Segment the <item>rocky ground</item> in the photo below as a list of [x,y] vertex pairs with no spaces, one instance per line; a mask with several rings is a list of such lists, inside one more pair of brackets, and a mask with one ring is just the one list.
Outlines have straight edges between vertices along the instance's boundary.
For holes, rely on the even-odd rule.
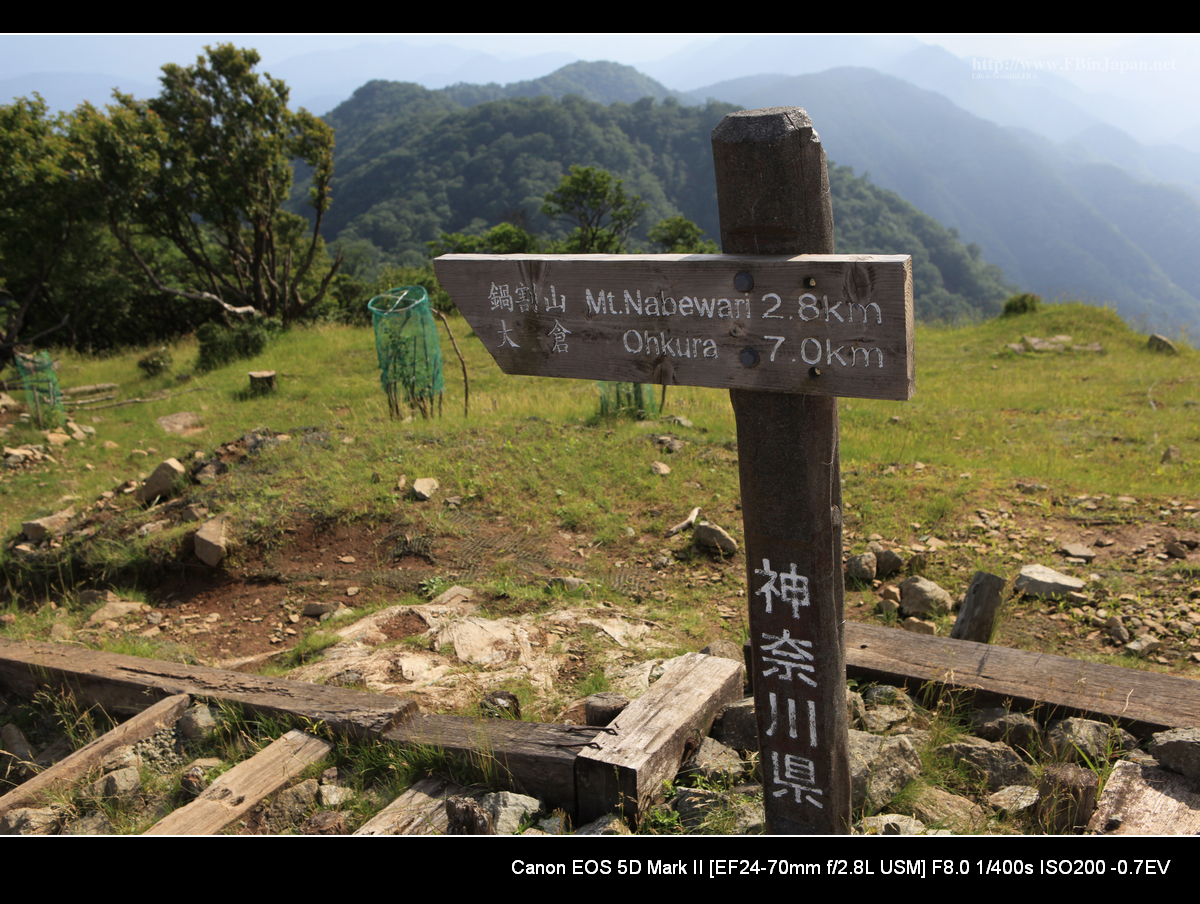
[[[537,704],[527,718],[579,721],[584,700],[574,691],[598,672],[607,686],[635,697],[681,644],[679,630],[658,615],[677,598],[705,598],[709,641],[744,630],[744,562],[701,545],[694,529],[667,537],[631,532],[630,543],[615,556],[587,535],[563,531],[535,537],[500,514],[485,515],[437,492],[419,504],[439,513],[440,532],[428,528],[435,518],[378,523],[315,520],[299,514],[279,522],[273,544],[242,545],[233,556],[203,552],[190,529],[145,604],[103,591],[79,595],[70,605],[99,607],[80,625],[65,602],[49,598],[51,638],[64,642],[144,641],[225,668],[287,667],[290,676],[412,696],[431,711],[471,712],[489,691],[515,688]],[[1047,487],[1019,483],[1005,500],[977,509],[967,521],[933,534],[914,523],[906,536],[882,537],[847,519],[847,617],[948,634],[961,592],[926,610],[905,601],[914,575],[933,574],[949,586],[964,586],[982,561],[1010,581],[1027,565],[1045,565],[1076,581],[1049,599],[1029,595],[1008,606],[994,643],[1077,656],[1108,656],[1194,678],[1200,659],[1200,588],[1196,583],[1200,514],[1194,500],[1096,496],[1057,497]],[[873,691],[852,707],[856,728],[872,732],[858,757],[869,763],[884,749],[901,757],[892,769],[907,781],[936,762],[962,763],[956,788],[969,791],[957,816],[902,798],[896,813],[960,831],[1028,829],[1017,803],[992,798],[1014,782],[998,778],[970,757],[993,757],[944,748],[948,733],[937,711],[922,710],[900,690]],[[65,500],[59,517],[32,524],[12,542],[11,555],[37,558],[74,542],[109,541],[215,520],[193,494],[151,493],[133,479],[94,500]],[[743,769],[709,776],[649,823],[664,830],[712,828],[728,816],[694,815],[690,801],[708,801],[719,812],[747,810],[735,826],[752,831],[756,796],[735,791],[755,757],[747,745],[732,744]],[[181,467],[201,487],[219,485],[224,473],[271,444],[308,440],[264,430],[251,433]],[[1037,751],[1057,749],[1052,726],[1037,726],[1037,744],[1014,745],[1004,770],[1026,776]],[[309,812],[327,812],[338,793],[321,789],[356,785],[352,776],[321,774],[302,794]],[[50,468],[54,453],[49,449],[6,450],[8,468]],[[151,810],[184,791],[174,778],[170,790],[133,790],[134,809]],[[433,597],[452,581],[468,588],[424,603],[389,605],[401,592]],[[293,831],[303,823],[260,818],[243,826],[245,831]],[[502,561],[518,582],[472,582]],[[1135,748],[1147,739],[1116,741],[1105,727],[1104,750]],[[172,771],[190,763],[187,744],[178,737]],[[59,813],[50,821],[55,830],[77,830],[77,818]],[[349,831],[371,806],[362,804],[340,823]],[[894,802],[863,798],[862,810],[886,810]],[[132,510],[120,497],[141,494],[148,506]],[[976,739],[1000,741],[985,730],[971,721]],[[44,737],[34,755],[56,743]],[[87,815],[78,798],[67,806]],[[97,821],[83,831],[106,831]]]

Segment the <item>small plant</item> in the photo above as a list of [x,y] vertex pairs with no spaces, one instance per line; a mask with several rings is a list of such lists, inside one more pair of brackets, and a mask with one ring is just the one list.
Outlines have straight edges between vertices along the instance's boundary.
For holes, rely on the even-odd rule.
[[136,366],[148,377],[158,376],[169,371],[173,363],[172,355],[166,347],[162,347],[139,358]]
[[1030,293],[1024,293],[1011,296],[1005,303],[1002,312],[1002,317],[1009,317],[1038,312],[1042,301],[1040,296]]

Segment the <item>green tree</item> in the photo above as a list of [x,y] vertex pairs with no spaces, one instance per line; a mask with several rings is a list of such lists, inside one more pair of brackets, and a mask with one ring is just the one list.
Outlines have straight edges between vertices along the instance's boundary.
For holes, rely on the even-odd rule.
[[661,246],[664,253],[689,254],[711,254],[720,253],[716,241],[704,238],[704,230],[682,215],[663,219],[651,229],[648,236],[650,241]]
[[[0,367],[10,361],[15,346],[24,339],[28,343],[66,324],[65,316],[49,324],[37,316],[53,299],[53,278],[76,251],[92,246],[99,215],[86,184],[77,177],[66,118],[62,115],[49,116],[46,103],[36,93],[32,99],[22,98],[0,108]],[[32,313],[39,322],[36,335],[22,337]]]
[[572,253],[625,253],[629,236],[647,205],[637,196],[627,196],[622,180],[599,168],[571,165],[569,175],[563,177],[558,187],[546,195],[541,210],[548,217],[574,224],[575,228],[562,245],[563,252]]
[[[341,259],[330,262],[319,234],[322,219],[329,206],[334,142],[332,129],[303,109],[294,112],[288,108],[288,89],[282,81],[253,72],[260,59],[256,51],[225,45],[213,47],[191,67],[164,65],[160,96],[144,102],[119,93],[105,115],[85,104],[75,116],[91,174],[103,198],[112,232],[159,292],[216,303],[229,313],[278,316],[286,323],[306,314],[322,300]],[[294,160],[302,161],[312,172],[309,202],[315,212],[311,233],[304,218],[282,210],[291,189]],[[145,236],[165,239],[185,258],[191,278],[174,277],[142,252],[138,239]]]
[[542,243],[539,237],[528,232],[515,224],[503,222],[478,235],[471,235],[460,233],[442,233],[438,240],[426,243],[431,256],[454,253],[509,254],[528,254],[540,252]]

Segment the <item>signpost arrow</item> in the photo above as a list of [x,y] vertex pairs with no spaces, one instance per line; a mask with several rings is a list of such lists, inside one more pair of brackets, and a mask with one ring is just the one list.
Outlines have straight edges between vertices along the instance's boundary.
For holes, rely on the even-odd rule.
[[438,278],[505,373],[514,374],[906,400],[913,392],[911,257],[903,255],[468,255],[443,255],[434,262]]
[[912,270],[908,255],[834,255],[832,208],[824,150],[807,114],[796,106],[730,113],[712,133],[723,255],[446,255],[434,261],[438,279],[506,374],[729,388],[736,417],[754,683],[767,829],[776,834],[849,833],[850,791],[845,677],[841,501],[837,396],[908,400],[914,392]]

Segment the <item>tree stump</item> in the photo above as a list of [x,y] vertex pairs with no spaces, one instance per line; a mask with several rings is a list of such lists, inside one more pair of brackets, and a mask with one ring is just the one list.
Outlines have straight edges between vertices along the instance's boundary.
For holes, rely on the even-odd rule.
[[451,797],[446,799],[445,805],[449,823],[447,835],[495,835],[491,814],[476,801],[465,797]]
[[622,694],[615,692],[601,692],[590,696],[585,700],[585,721],[588,726],[599,727],[605,727],[615,719],[630,703],[629,698]]
[[1039,785],[1038,822],[1045,832],[1057,834],[1076,833],[1086,827],[1095,808],[1098,793],[1099,779],[1095,773],[1074,764],[1060,764],[1047,767]]
[[276,388],[276,371],[267,371],[249,372],[250,388],[251,395],[261,395],[273,393]]

